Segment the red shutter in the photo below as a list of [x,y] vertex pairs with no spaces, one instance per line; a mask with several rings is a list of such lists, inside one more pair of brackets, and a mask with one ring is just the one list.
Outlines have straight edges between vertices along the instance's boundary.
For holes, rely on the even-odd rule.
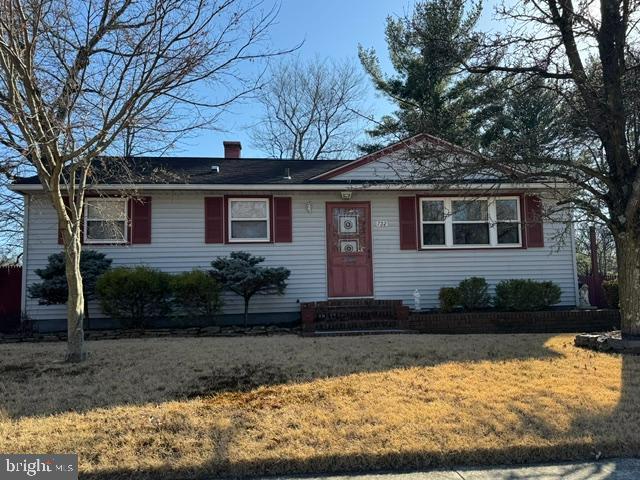
[[130,228],[129,235],[130,243],[135,244],[147,244],[151,243],[152,211],[151,197],[142,197],[138,198],[134,198],[129,201],[129,210]]
[[416,201],[416,197],[412,196],[413,197],[399,197],[399,216],[400,238],[400,250],[415,250],[418,248],[417,237],[417,224]]
[[542,202],[539,196],[525,196],[525,223],[526,245],[529,248],[544,247],[544,233],[542,217]]
[[222,197],[205,197],[205,243],[224,243],[224,202]]
[[274,216],[273,214],[274,224],[274,242],[283,243],[292,242],[292,201],[291,197],[274,197],[273,202]]

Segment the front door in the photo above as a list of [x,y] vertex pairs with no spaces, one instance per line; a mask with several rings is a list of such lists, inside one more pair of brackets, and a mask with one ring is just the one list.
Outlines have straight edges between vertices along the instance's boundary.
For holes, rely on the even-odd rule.
[[370,216],[370,203],[360,203],[342,202],[342,203],[327,203],[327,251],[328,273],[328,297],[373,297],[372,257]]

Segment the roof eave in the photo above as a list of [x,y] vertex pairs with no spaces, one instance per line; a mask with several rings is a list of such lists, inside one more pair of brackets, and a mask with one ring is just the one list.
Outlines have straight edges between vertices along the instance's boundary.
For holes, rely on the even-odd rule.
[[[133,184],[129,185],[113,184],[107,184],[92,188],[93,191],[111,191],[134,190],[161,191],[179,190],[194,191],[249,191],[269,190],[292,191],[325,191],[348,190],[365,190],[369,191],[384,190],[432,190],[436,189],[463,190],[485,190],[489,189],[498,190],[531,189],[542,190],[571,188],[568,184],[556,184],[552,187],[545,183],[538,182],[526,183],[516,183],[512,182],[506,183],[489,182],[485,183],[464,183],[447,185],[430,183],[400,184],[385,183],[369,184],[364,183],[360,184],[344,182],[327,184],[317,183],[289,184]],[[20,193],[38,192],[44,190],[40,184],[15,184],[8,187],[13,191]]]

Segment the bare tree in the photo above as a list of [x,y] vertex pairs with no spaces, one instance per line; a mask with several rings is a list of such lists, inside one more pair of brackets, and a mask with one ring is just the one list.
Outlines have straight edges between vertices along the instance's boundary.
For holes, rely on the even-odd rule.
[[[84,307],[80,269],[81,221],[86,191],[100,180],[93,174],[118,162],[118,157],[101,157],[118,146],[127,127],[154,132],[157,146],[168,145],[176,135],[211,124],[222,107],[255,88],[238,67],[248,62],[280,53],[266,49],[262,42],[277,13],[276,7],[265,7],[262,3],[233,0],[0,0],[0,144],[3,149],[19,154],[35,169],[45,192],[55,208],[63,239],[69,295],[67,304],[68,336],[67,361],[82,361],[85,357],[83,325]],[[93,168],[100,157],[101,169]]]
[[18,261],[22,254],[23,220],[24,211],[22,198],[16,193],[10,190],[9,187],[14,178],[22,171],[19,157],[8,157],[0,161],[0,257],[14,261]]
[[501,73],[517,80],[544,79],[539,88],[553,91],[571,114],[565,129],[536,155],[523,156],[517,150],[508,155],[467,156],[464,162],[445,147],[419,155],[426,159],[429,154],[433,159],[423,172],[427,177],[449,182],[472,175],[482,175],[487,178],[500,177],[522,182],[543,181],[558,201],[558,208],[571,208],[577,219],[597,220],[610,228],[616,244],[623,336],[640,336],[640,121],[640,94],[640,57],[635,47],[639,38],[640,4],[624,0],[581,1],[565,0],[532,0],[501,7],[499,12],[513,27],[499,36],[481,35],[480,49],[468,64],[469,71],[482,75]]
[[271,70],[269,79],[258,94],[258,99],[263,109],[262,118],[251,134],[255,146],[275,158],[312,159],[343,158],[353,153],[356,149],[355,143],[362,130],[362,112],[365,93],[364,79],[355,66],[348,62],[334,62],[318,59],[308,62],[297,59],[282,62]]

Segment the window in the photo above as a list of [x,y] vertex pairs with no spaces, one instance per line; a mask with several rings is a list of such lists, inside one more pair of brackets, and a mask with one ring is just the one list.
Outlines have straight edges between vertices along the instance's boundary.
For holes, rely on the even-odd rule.
[[85,243],[126,243],[128,235],[127,222],[127,199],[115,198],[101,198],[99,199],[87,199],[85,207],[84,232],[84,237]]
[[521,238],[520,200],[516,197],[487,197],[470,199],[454,198],[423,198],[420,202],[420,231],[421,245],[422,249],[437,248],[488,248],[501,246],[506,247],[518,247],[522,245]]
[[443,200],[422,200],[421,205],[422,231],[423,246],[445,246],[445,213]]
[[229,227],[229,242],[268,242],[270,239],[270,224],[269,199],[240,198],[235,199],[229,199],[228,207]]
[[452,200],[452,206],[453,214],[452,218],[453,222],[453,245],[490,245],[489,233],[488,200]]
[[509,199],[496,199],[497,244],[503,244],[507,245],[520,244],[520,222],[519,215],[520,211],[517,198]]

